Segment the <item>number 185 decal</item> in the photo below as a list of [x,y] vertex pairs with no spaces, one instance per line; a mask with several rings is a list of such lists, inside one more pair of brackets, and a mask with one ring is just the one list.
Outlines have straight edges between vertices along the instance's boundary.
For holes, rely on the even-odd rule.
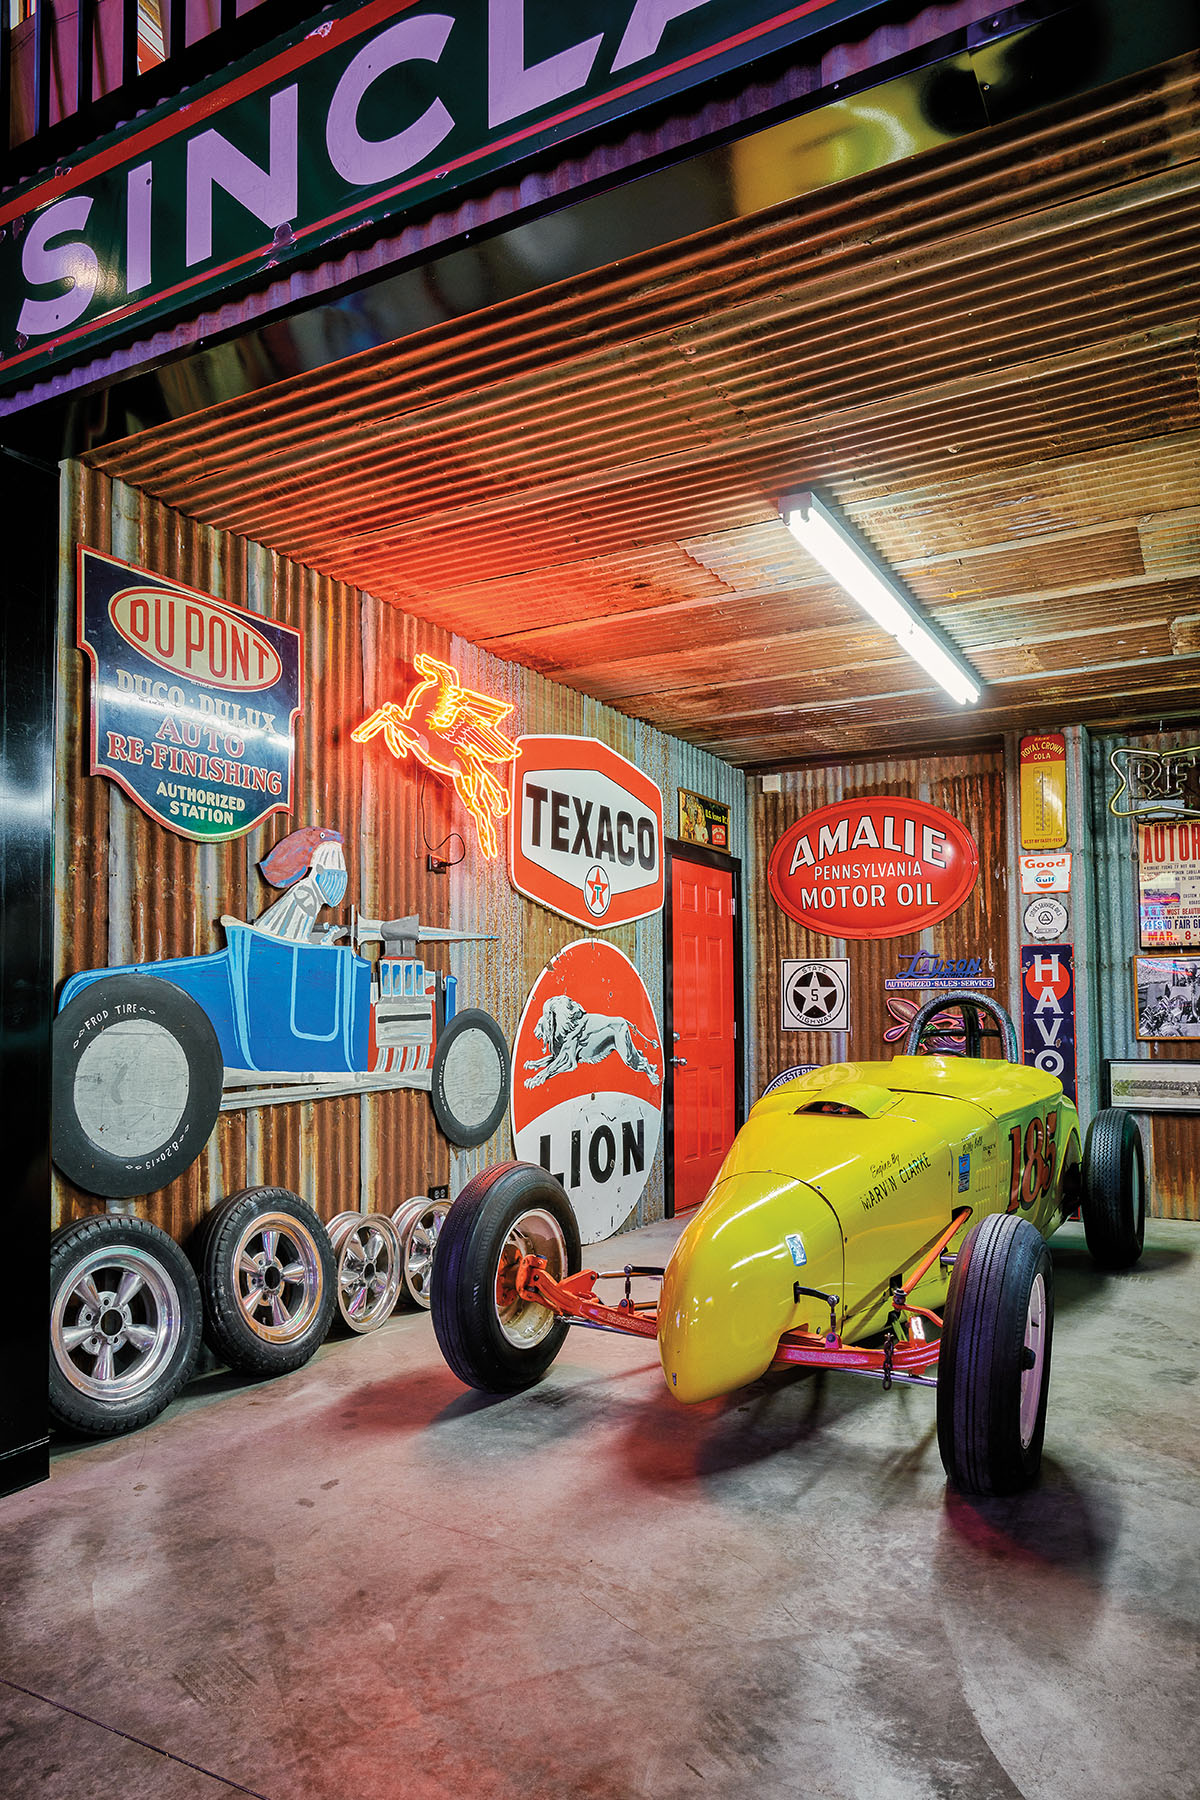
[[1030,1208],[1050,1190],[1054,1179],[1056,1135],[1059,1111],[1055,1109],[1048,1113],[1044,1121],[1040,1116],[1034,1116],[1023,1130],[1019,1124],[1010,1128],[1011,1155],[1009,1213]]

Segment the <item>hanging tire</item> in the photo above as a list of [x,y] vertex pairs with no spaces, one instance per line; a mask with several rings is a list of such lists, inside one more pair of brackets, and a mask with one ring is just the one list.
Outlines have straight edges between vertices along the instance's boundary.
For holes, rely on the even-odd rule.
[[336,1259],[336,1311],[333,1323],[353,1333],[363,1336],[381,1326],[395,1309],[401,1283],[401,1249],[399,1236],[390,1218],[378,1213],[365,1215],[357,1213],[338,1216],[329,1227],[330,1240]]
[[403,1296],[408,1303],[429,1310],[431,1304],[430,1295],[433,1262],[443,1224],[453,1204],[448,1200],[429,1201],[425,1200],[409,1220],[402,1240],[401,1259]]
[[1109,1108],[1098,1113],[1089,1125],[1084,1146],[1080,1204],[1088,1250],[1096,1264],[1104,1270],[1121,1270],[1133,1266],[1141,1255],[1144,1242],[1146,1200],[1144,1155],[1140,1130],[1134,1117],[1121,1109]]
[[1030,1221],[1008,1214],[985,1217],[968,1234],[957,1257],[949,1283],[937,1372],[937,1433],[943,1465],[952,1484],[965,1494],[996,1495],[1016,1492],[1032,1483],[1040,1468],[1050,1370],[1053,1323],[1053,1282],[1050,1252]]
[[144,1426],[172,1401],[193,1373],[201,1340],[201,1295],[191,1266],[181,1248],[161,1230],[136,1216],[105,1215],[79,1220],[55,1232],[50,1245],[50,1413],[59,1425],[90,1436],[114,1435]]
[[580,1247],[577,1223],[564,1189],[547,1171],[528,1163],[506,1163],[472,1178],[455,1201],[440,1234],[432,1288],[433,1323],[440,1348],[451,1369],[466,1384],[495,1394],[519,1391],[538,1381],[553,1361],[567,1336],[568,1323],[543,1304],[521,1299],[515,1288],[515,1271],[523,1253],[544,1256],[550,1274],[559,1280],[580,1270]]
[[284,1374],[303,1366],[326,1336],[336,1307],[336,1262],[327,1232],[314,1211],[297,1195],[279,1187],[246,1188],[222,1202],[201,1228],[194,1249],[204,1302],[204,1340],[216,1356],[238,1371],[265,1376]]
[[199,1003],[175,984],[149,975],[121,974],[101,978],[80,991],[55,1018],[52,1029],[53,1159],[62,1172],[81,1189],[107,1197],[132,1197],[156,1191],[190,1167],[207,1143],[219,1112],[224,1064],[215,1030]]
[[450,1142],[461,1147],[478,1147],[494,1134],[502,1119],[507,1105],[511,1064],[507,1042],[496,1020],[480,1009],[467,1009],[457,1014],[438,1036],[432,1065],[431,1100],[437,1125]]

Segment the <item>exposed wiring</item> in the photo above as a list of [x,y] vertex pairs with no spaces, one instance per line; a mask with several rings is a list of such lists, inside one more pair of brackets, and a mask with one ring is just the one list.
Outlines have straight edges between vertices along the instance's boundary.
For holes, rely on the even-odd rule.
[[461,847],[461,853],[455,858],[441,858],[445,863],[447,868],[455,866],[465,860],[466,848],[465,839],[459,831],[453,830],[436,844],[431,843],[428,838],[425,817],[425,791],[429,773],[423,768],[419,791],[419,817],[423,844],[428,854],[438,856],[443,846],[457,839]]

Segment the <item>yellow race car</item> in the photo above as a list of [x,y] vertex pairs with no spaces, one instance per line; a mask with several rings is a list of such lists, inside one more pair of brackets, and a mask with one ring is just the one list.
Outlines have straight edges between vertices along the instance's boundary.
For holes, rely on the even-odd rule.
[[[937,1387],[938,1443],[948,1477],[963,1492],[1012,1493],[1036,1477],[1042,1452],[1053,1326],[1053,1271],[1045,1240],[1066,1217],[1081,1209],[1089,1251],[1103,1268],[1128,1268],[1142,1252],[1146,1183],[1140,1132],[1131,1114],[1110,1108],[1094,1118],[1082,1146],[1078,1116],[1057,1078],[1021,1064],[1012,1019],[986,995],[964,991],[938,996],[914,1017],[902,1053],[889,1061],[834,1064],[781,1084],[754,1105],[706,1199],[682,1232],[665,1269],[581,1270],[579,1236],[567,1195],[551,1173],[514,1162],[483,1172],[462,1190],[442,1228],[432,1279],[432,1317],[444,1357],[462,1381],[488,1392],[512,1392],[539,1380],[556,1356],[572,1321],[657,1339],[666,1383],[677,1400],[694,1403],[733,1390],[779,1367],[836,1369]],[[968,1050],[980,1050],[980,1011],[993,1018],[1005,1058],[918,1054],[934,1017],[953,1005],[962,1009]],[[662,1279],[658,1304],[633,1299],[633,1280],[649,1275]],[[625,1294],[612,1305],[597,1296],[596,1282],[622,1280]]]

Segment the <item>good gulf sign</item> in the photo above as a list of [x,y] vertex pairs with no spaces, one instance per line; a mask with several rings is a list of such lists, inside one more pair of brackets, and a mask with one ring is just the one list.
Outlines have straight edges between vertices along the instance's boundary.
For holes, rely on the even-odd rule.
[[960,821],[928,803],[896,796],[845,798],[798,819],[776,843],[768,863],[768,885],[777,905],[799,923],[828,935],[848,939],[892,938],[920,930],[956,911],[971,893],[978,876],[978,851],[972,835]]
[[603,930],[661,911],[664,899],[662,794],[655,782],[599,739],[571,736],[531,735],[518,738],[519,755],[513,766],[513,801],[510,814],[509,875],[515,889],[575,922]]

